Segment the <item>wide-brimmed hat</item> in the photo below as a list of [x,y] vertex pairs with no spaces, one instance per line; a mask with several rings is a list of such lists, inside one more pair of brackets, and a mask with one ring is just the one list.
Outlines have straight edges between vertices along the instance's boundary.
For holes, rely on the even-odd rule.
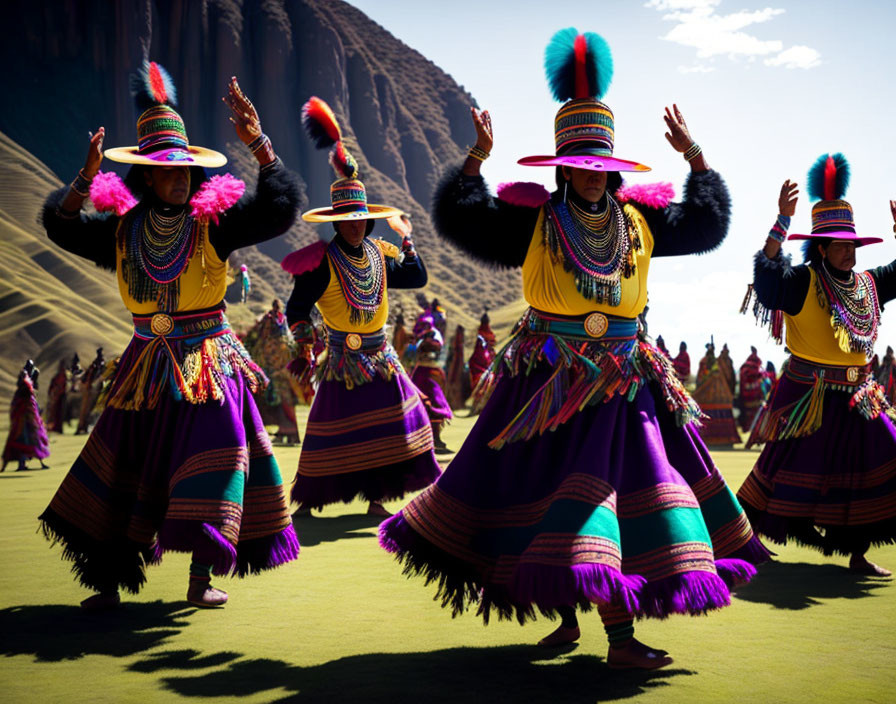
[[853,242],[858,246],[883,242],[883,238],[874,236],[859,236],[856,231],[852,206],[843,199],[849,182],[850,172],[849,163],[842,153],[820,155],[809,171],[807,182],[809,197],[817,202],[813,205],[811,219],[812,225],[810,234],[790,234],[787,240],[806,240],[820,238]]
[[355,159],[345,147],[338,122],[332,110],[326,102],[316,97],[311,97],[302,108],[302,121],[307,133],[318,149],[330,148],[330,163],[339,178],[331,184],[330,190],[331,200],[331,207],[321,207],[310,210],[302,214],[303,220],[310,222],[329,222],[345,220],[363,220],[388,218],[403,213],[400,209],[385,205],[368,203],[366,189],[363,183],[358,177],[358,166]]
[[176,91],[173,81],[165,69],[157,63],[146,61],[137,73],[131,75],[131,88],[138,109],[137,130],[138,146],[105,149],[102,156],[116,162],[151,166],[196,166],[213,168],[222,166],[228,161],[224,154],[207,148],[190,145],[183,119],[174,108],[176,104]]
[[564,103],[556,114],[554,125],[555,141],[555,154],[522,157],[517,163],[527,166],[559,166],[600,171],[650,171],[649,167],[634,161],[613,157],[615,123],[613,112],[601,99],[609,87],[613,71],[612,56],[607,42],[597,34],[589,32],[581,34],[573,27],[558,31],[552,38],[545,52],[545,69],[552,92],[556,100]]

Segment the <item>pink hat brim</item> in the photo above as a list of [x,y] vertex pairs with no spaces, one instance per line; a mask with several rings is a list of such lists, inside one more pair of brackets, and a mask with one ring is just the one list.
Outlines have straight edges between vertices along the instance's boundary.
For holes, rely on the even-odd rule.
[[826,238],[834,240],[849,241],[855,242],[856,246],[861,246],[884,242],[883,238],[871,236],[859,236],[855,233],[847,231],[835,231],[830,233],[810,234],[792,234],[787,237],[787,241],[794,240],[804,240]]
[[606,156],[586,155],[569,155],[565,156],[547,155],[524,157],[518,160],[519,165],[530,166],[566,166],[574,168],[598,171],[639,172],[651,171],[651,167],[632,161],[624,160]]

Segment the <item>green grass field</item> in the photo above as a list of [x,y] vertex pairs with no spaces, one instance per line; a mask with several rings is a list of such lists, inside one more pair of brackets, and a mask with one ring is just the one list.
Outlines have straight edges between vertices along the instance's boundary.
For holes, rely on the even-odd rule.
[[[77,603],[89,593],[75,584],[58,546],[52,549],[37,531],[37,519],[85,440],[68,435],[52,438],[51,470],[0,473],[0,639],[0,702],[283,702],[588,702],[625,700],[639,702],[893,702],[896,658],[896,583],[850,575],[842,558],[826,558],[796,546],[778,549],[778,560],[761,568],[756,581],[738,591],[731,607],[701,618],[676,617],[637,624],[637,636],[648,644],[668,649],[677,661],[670,668],[650,673],[617,672],[605,666],[606,643],[598,616],[584,615],[582,641],[563,651],[545,651],[532,645],[556,625],[544,619],[521,628],[516,622],[493,622],[486,628],[472,613],[453,619],[432,600],[434,588],[403,577],[397,563],[376,545],[376,521],[366,518],[363,503],[329,508],[295,523],[304,550],[296,562],[270,573],[242,580],[217,580],[232,598],[224,610],[197,610],[185,602],[189,556],[169,554],[162,565],[151,568],[145,589],[115,613],[83,614]],[[715,458],[733,489],[738,487],[755,460],[756,452],[717,452]],[[288,482],[295,472],[299,448],[277,448],[276,455]],[[458,448],[472,421],[459,417],[444,435],[450,446]],[[896,546],[871,550],[870,558],[896,569]],[[398,511],[402,501],[386,505]]]

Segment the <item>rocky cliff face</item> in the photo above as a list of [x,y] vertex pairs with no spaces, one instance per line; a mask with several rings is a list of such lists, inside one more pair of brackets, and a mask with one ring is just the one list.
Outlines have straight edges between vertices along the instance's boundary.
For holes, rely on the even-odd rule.
[[[431,273],[427,294],[438,296],[454,322],[473,327],[483,302],[496,307],[518,296],[518,274],[485,270],[434,235],[428,213],[433,188],[445,166],[459,161],[473,135],[467,107],[474,101],[452,78],[350,5],[332,0],[32,0],[16,3],[9,16],[16,17],[18,31],[8,33],[0,51],[5,69],[0,80],[0,93],[13,105],[0,112],[0,130],[52,169],[62,180],[70,180],[83,163],[88,131],[105,124],[108,146],[135,144],[135,115],[126,77],[146,55],[167,67],[179,90],[179,109],[185,119],[191,142],[225,151],[232,162],[225,168],[252,182],[255,162],[235,136],[220,98],[233,74],[258,108],[264,128],[284,162],[300,174],[306,189],[308,207],[327,205],[333,176],[323,152],[315,151],[300,129],[299,108],[311,94],[329,101],[340,119],[350,147],[358,160],[372,202],[390,203],[406,210],[414,216],[416,241]],[[266,307],[273,295],[288,297],[291,283],[277,265],[285,254],[319,236],[312,226],[300,222],[283,238],[234,254],[232,264],[247,263],[252,271],[255,313]],[[393,297],[414,310],[409,293]],[[379,235],[392,234],[384,224],[376,225]],[[121,168],[106,161],[105,169]]]

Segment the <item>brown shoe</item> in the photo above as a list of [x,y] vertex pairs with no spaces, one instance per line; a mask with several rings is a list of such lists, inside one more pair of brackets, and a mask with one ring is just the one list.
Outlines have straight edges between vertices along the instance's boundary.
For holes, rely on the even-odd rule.
[[370,502],[367,512],[367,516],[368,515],[383,517],[389,517],[394,515],[386,509],[378,502]]
[[189,603],[202,608],[214,608],[224,606],[228,599],[227,593],[222,590],[212,587],[209,579],[198,579],[191,577],[187,595],[187,600]]
[[653,649],[633,638],[620,647],[609,647],[607,661],[608,666],[613,669],[645,669],[649,670],[664,667],[674,662],[672,658],[664,651]]
[[849,570],[854,573],[870,576],[885,577],[893,576],[891,571],[867,560],[864,556],[854,557],[850,559]]
[[110,610],[120,606],[120,596],[117,590],[114,592],[99,593],[83,600],[80,604],[81,608],[90,611],[97,611]]
[[580,631],[579,627],[568,628],[561,625],[547,636],[538,641],[537,645],[541,647],[556,647],[575,642],[580,638]]

